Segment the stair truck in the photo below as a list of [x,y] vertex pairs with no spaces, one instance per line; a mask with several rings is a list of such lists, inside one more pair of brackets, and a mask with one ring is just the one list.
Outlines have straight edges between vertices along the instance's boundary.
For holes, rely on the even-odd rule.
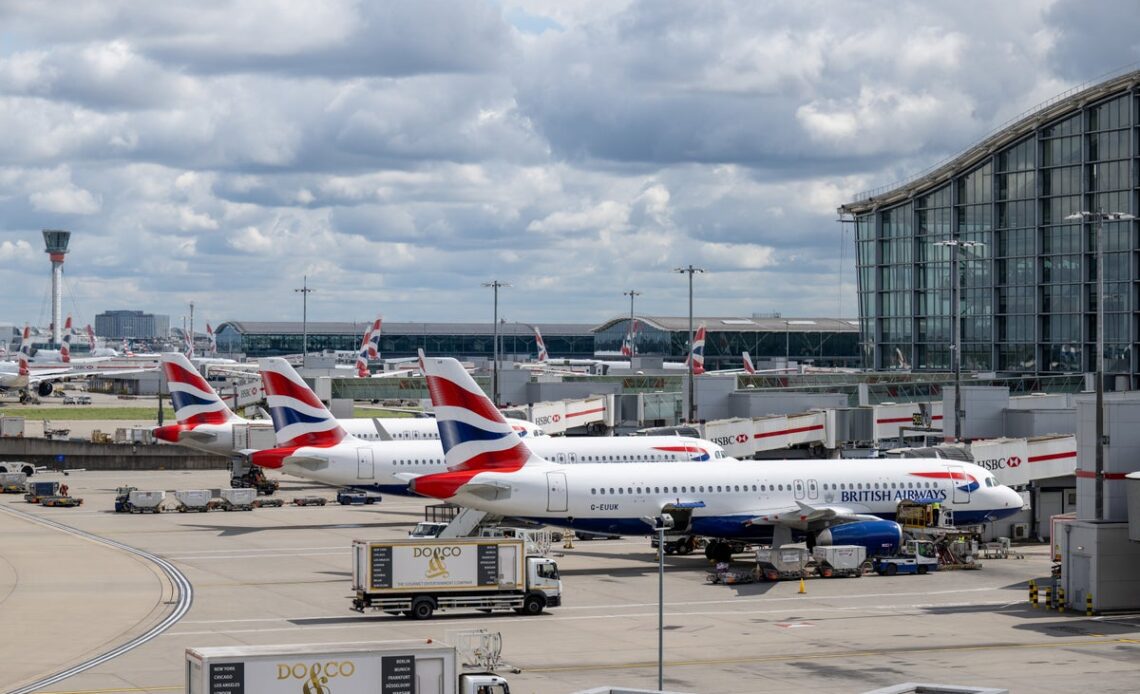
[[891,576],[898,574],[925,574],[929,572],[938,570],[939,563],[934,543],[927,540],[908,540],[896,555],[887,557],[874,557],[872,561],[874,571],[880,575]]
[[520,614],[538,615],[546,608],[560,606],[562,589],[556,562],[546,557],[526,555],[524,540],[518,538],[424,538],[386,541],[353,541],[352,608],[362,613],[367,609],[380,610],[390,614],[403,614],[414,619],[429,619],[436,609],[473,608],[486,612],[514,610]]
[[186,694],[213,694],[219,692],[254,692],[258,694],[297,694],[301,692],[335,692],[339,694],[383,694],[414,691],[418,694],[510,694],[507,679],[490,672],[462,672],[454,646],[418,641],[404,644],[238,646],[186,649]]

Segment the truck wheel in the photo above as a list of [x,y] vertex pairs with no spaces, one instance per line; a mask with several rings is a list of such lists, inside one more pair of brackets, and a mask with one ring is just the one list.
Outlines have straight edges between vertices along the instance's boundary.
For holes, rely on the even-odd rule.
[[833,575],[833,566],[825,565],[820,567],[819,572],[822,578],[831,578]]
[[541,597],[532,595],[526,598],[520,611],[520,614],[531,616],[533,616],[541,614],[544,608],[544,601]]
[[895,576],[898,571],[897,565],[891,563],[886,565],[885,572],[887,576]]
[[925,575],[927,572],[927,567],[924,565],[919,565],[917,568],[917,573],[921,575]]
[[417,598],[412,604],[409,614],[413,619],[422,620],[430,619],[435,609],[432,600],[428,598]]

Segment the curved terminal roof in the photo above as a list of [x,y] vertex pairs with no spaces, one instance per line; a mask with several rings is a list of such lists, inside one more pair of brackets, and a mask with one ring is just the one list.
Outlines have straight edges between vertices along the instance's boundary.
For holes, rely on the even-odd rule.
[[[381,328],[384,333],[394,335],[491,335],[494,331],[493,323],[390,322],[384,321]],[[302,322],[291,322],[226,321],[218,326],[218,332],[227,326],[242,334],[251,335],[300,335],[307,330]],[[309,335],[330,335],[361,334],[371,322],[319,322],[311,321],[306,324]],[[578,336],[591,334],[591,326],[587,324],[557,324],[541,323],[537,325],[544,336],[556,336],[565,335]],[[533,335],[532,324],[507,322],[500,324],[499,335]]]
[[1046,124],[1075,114],[1087,105],[1136,87],[1140,82],[1140,70],[1132,70],[1113,78],[1093,84],[1081,85],[1050,100],[1011,122],[963,153],[904,182],[860,193],[855,201],[837,208],[840,214],[861,215],[882,207],[888,207],[929,191],[950,180],[956,175],[968,171],[994,153],[1024,138]]
[[[703,323],[708,331],[719,332],[844,332],[859,333],[859,322],[855,319],[772,317],[711,317],[693,316],[694,330]],[[667,317],[634,315],[635,319],[659,330],[672,332],[687,331],[689,327],[689,317]],[[629,315],[611,319],[604,323],[593,328],[593,332],[601,332],[615,325],[629,320]]]

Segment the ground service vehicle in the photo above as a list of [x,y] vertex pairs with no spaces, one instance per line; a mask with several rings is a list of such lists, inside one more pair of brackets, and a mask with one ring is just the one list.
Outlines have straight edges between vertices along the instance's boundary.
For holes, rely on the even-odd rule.
[[353,609],[362,612],[368,608],[428,620],[436,609],[473,608],[488,612],[513,609],[521,614],[537,615],[547,607],[555,607],[561,604],[561,583],[556,562],[548,558],[526,555],[524,540],[517,538],[426,538],[390,541],[354,541],[353,546]]
[[509,694],[509,683],[501,676],[489,672],[463,673],[457,662],[456,649],[451,646],[415,641],[402,644],[332,646],[312,645],[245,646],[186,649],[186,694],[212,694],[220,692],[243,692],[261,694],[290,694],[328,692],[339,694],[385,694],[403,692],[422,694]]
[[443,530],[448,526],[448,523],[424,521],[416,524],[416,526],[408,533],[408,537],[420,539],[438,537]]
[[213,497],[211,490],[179,490],[174,493],[177,503],[176,509],[180,512],[207,512],[210,508],[210,502]]
[[25,501],[29,503],[38,504],[45,498],[60,495],[60,483],[55,481],[49,482],[41,482],[33,481],[27,483],[26,492],[24,496]]
[[872,560],[874,570],[881,575],[892,576],[898,574],[924,574],[938,569],[938,559],[933,542],[922,540],[908,540],[898,554],[888,557],[876,557]]
[[338,490],[336,498],[337,502],[342,505],[367,505],[372,504],[381,500],[381,496],[368,493],[363,491],[348,488]]
[[242,459],[238,458],[231,462],[231,488],[237,489],[246,488],[254,488],[259,495],[272,495],[277,491],[280,485],[278,481],[268,479],[262,468],[251,465]]
[[27,475],[21,472],[0,472],[0,493],[13,494],[22,494],[26,492],[27,488]]
[[139,490],[133,487],[119,487],[117,491],[115,501],[115,512],[142,513],[162,513],[166,492],[159,490]]

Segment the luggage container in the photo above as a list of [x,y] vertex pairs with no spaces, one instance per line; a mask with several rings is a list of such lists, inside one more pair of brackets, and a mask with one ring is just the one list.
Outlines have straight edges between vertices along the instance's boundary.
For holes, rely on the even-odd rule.
[[219,494],[221,502],[220,505],[221,509],[227,511],[248,511],[253,509],[253,502],[257,496],[257,490],[248,488],[239,488],[237,489],[221,489]]
[[757,563],[760,576],[769,581],[775,581],[802,578],[808,574],[805,568],[808,564],[811,556],[805,548],[791,547],[784,547],[780,548],[761,548],[757,550]]
[[58,496],[60,492],[60,483],[55,481],[47,482],[37,481],[27,482],[27,491],[24,496],[25,501],[29,503],[38,504],[46,497]]
[[209,510],[212,494],[210,490],[179,490],[174,492],[175,497],[178,503],[176,509],[180,512],[205,512]]
[[870,570],[871,566],[866,560],[866,548],[860,545],[842,545],[824,546],[820,545],[813,548],[812,555],[816,563],[816,571],[822,578],[839,577],[859,577],[864,573],[864,569]]
[[13,494],[21,494],[26,492],[27,488],[27,475],[22,472],[5,472],[0,474],[0,493]]
[[125,510],[131,513],[160,513],[163,509],[162,505],[165,500],[166,492],[159,490],[133,490],[128,493]]

